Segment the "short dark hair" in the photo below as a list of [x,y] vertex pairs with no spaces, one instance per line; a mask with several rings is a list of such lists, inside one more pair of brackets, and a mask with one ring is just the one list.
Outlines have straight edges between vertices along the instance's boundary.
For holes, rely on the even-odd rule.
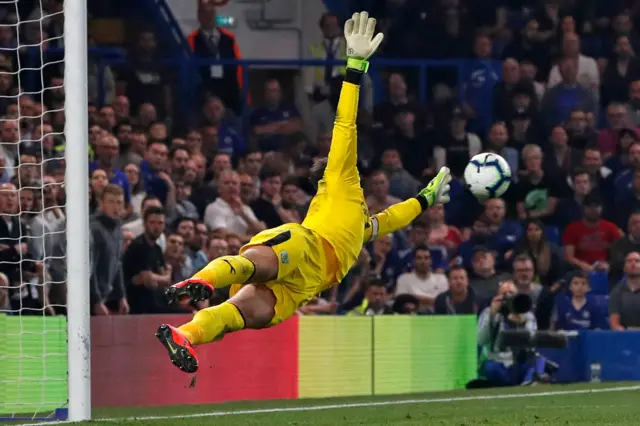
[[183,146],[176,146],[172,148],[169,153],[169,158],[172,159],[174,158],[177,152],[181,150],[184,151],[190,156],[187,148]]
[[260,172],[259,176],[260,180],[260,181],[264,181],[274,177],[281,177],[281,173],[280,173],[276,170],[274,168],[268,167],[264,167]]
[[584,174],[588,174],[587,170],[581,167],[577,167],[571,172],[571,176],[572,180],[576,178],[576,177]]
[[451,276],[452,273],[456,271],[463,271],[468,275],[466,268],[461,265],[453,265],[450,269],[448,273],[448,276]]
[[144,211],[143,220],[145,223],[149,217],[153,215],[160,215],[165,216],[165,211],[163,208],[155,206],[151,206]]
[[372,286],[385,288],[386,290],[386,283],[381,279],[375,277],[370,279],[369,278],[367,285],[367,289]]
[[194,226],[194,228],[197,224],[197,221],[194,219],[189,217],[181,216],[175,221],[176,229],[182,222],[187,221],[192,222]]
[[283,187],[288,185],[292,185],[297,187],[299,188],[301,187],[299,178],[295,176],[287,176],[289,177],[285,178],[282,184]]
[[419,245],[414,248],[414,254],[420,251],[425,251],[430,253],[430,252],[429,248],[425,245]]
[[331,12],[324,12],[320,17],[318,23],[319,27],[323,28],[325,21],[329,18],[336,18],[340,23],[340,19],[339,15],[336,14]]
[[159,198],[153,195],[146,195],[143,199],[141,205],[142,208],[147,202],[156,200],[160,201]]
[[575,278],[583,279],[589,282],[589,277],[588,273],[585,272],[580,270],[576,270],[573,274],[572,273],[569,282],[570,282]]

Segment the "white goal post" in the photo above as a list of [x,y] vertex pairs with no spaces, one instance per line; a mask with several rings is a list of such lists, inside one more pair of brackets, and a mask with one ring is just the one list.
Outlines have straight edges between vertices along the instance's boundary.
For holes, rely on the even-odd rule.
[[65,109],[66,169],[65,177],[67,197],[66,209],[67,221],[67,261],[68,369],[69,421],[91,420],[91,368],[90,345],[89,231],[88,166],[88,50],[87,11],[86,0],[64,0],[64,47],[65,51],[64,64]]
[[0,426],[3,420],[56,420],[83,421],[91,419],[90,293],[88,137],[88,40],[86,0],[0,0]]

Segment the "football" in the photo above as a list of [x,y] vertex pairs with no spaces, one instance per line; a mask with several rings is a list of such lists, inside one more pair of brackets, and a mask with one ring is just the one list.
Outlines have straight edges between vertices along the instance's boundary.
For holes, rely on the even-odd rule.
[[481,153],[474,156],[467,165],[464,172],[464,179],[466,186],[469,190],[478,200],[482,202],[492,198],[497,198],[504,194],[512,181],[512,176],[510,168],[505,159],[499,155],[492,153]]

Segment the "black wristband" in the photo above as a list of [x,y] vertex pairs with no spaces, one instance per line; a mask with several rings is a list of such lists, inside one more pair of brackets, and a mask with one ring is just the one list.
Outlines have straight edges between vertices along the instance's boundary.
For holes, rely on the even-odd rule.
[[426,197],[421,196],[417,196],[414,198],[418,200],[423,211],[429,208],[430,207],[427,199],[426,198]]
[[363,73],[357,70],[349,68],[347,68],[345,77],[344,81],[357,85],[360,85]]

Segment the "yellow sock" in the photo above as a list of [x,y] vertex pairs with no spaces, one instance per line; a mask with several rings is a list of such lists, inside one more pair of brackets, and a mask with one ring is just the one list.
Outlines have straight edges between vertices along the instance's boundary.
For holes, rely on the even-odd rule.
[[221,288],[229,286],[232,284],[242,284],[248,281],[255,273],[255,266],[252,261],[240,255],[233,256],[224,256],[216,259],[211,262],[200,271],[193,276],[192,278],[201,279],[213,285],[217,288]]
[[245,326],[244,318],[236,306],[228,302],[199,311],[195,315],[191,322],[183,325],[178,328],[184,335],[191,344],[196,345],[212,342],[221,338],[227,333],[242,330]]

